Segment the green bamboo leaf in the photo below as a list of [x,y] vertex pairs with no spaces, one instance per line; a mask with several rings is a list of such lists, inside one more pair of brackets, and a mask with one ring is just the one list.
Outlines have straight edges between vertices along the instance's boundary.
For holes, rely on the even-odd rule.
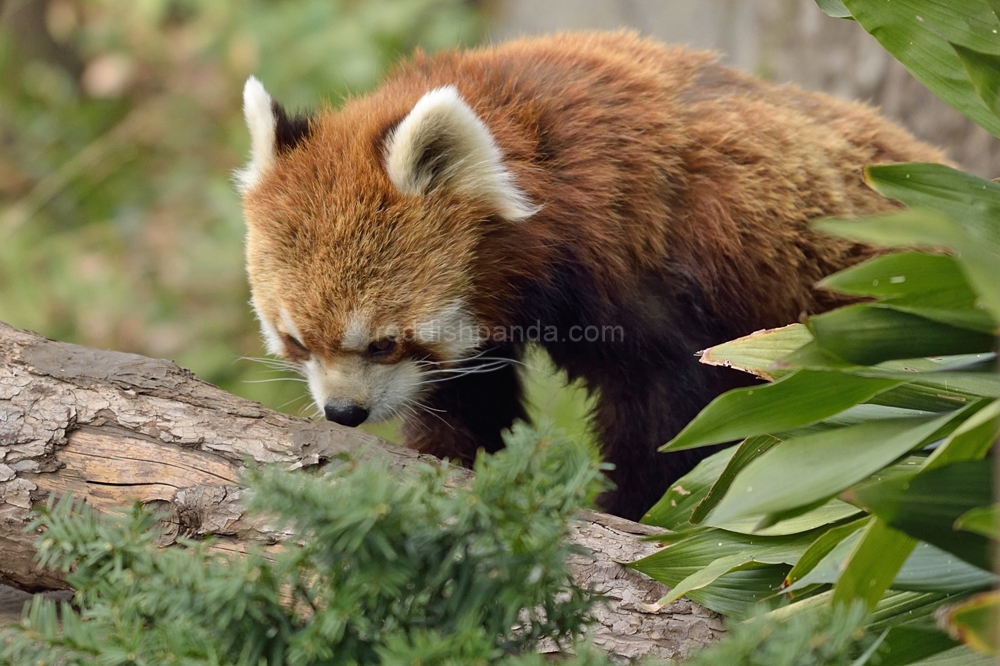
[[956,640],[961,641],[980,654],[991,655],[1000,654],[1000,645],[998,641],[997,629],[1000,618],[1000,591],[991,590],[954,605],[943,607],[937,616],[938,625],[944,628]]
[[844,0],[844,4],[859,24],[922,83],[943,100],[994,134],[1000,137],[1000,122],[976,91],[951,43],[956,43],[986,53],[997,53],[997,18],[984,3],[956,3],[951,0],[894,0],[890,2],[872,2],[865,0]]
[[944,411],[947,405],[967,404],[972,401],[983,397],[1000,398],[1000,373],[996,372],[997,362],[996,353],[889,361],[874,367],[857,366],[842,371],[862,376],[913,380],[881,394],[872,400],[890,405],[929,411]]
[[780,440],[769,435],[761,435],[748,438],[741,443],[729,460],[724,470],[717,477],[715,482],[697,505],[690,516],[690,522],[694,524],[700,524],[724,496],[736,476],[745,466],[777,444]]
[[838,523],[862,513],[857,507],[835,498],[817,501],[814,505],[797,510],[775,514],[767,514],[753,515],[726,521],[717,521],[711,514],[702,525],[748,534],[763,536],[773,536],[797,534]]
[[[879,193],[902,202],[912,209],[924,209],[943,213],[976,243],[985,243],[995,249],[1000,243],[1000,226],[997,221],[1000,210],[1000,184],[944,165],[927,163],[904,163],[889,165],[871,165],[864,169],[866,182]],[[948,238],[956,234],[950,228],[930,225],[924,232],[925,238],[911,238],[909,242],[931,243],[937,245],[952,245]]]
[[679,582],[649,610],[654,612],[693,591],[702,589],[713,583],[723,575],[742,568],[749,564],[753,564],[752,554],[747,550],[742,552],[717,559],[705,567],[690,575]]
[[923,469],[928,470],[964,460],[976,460],[984,457],[1000,436],[1000,400],[994,400],[964,422],[942,442],[927,461]]
[[[810,334],[810,341],[798,349],[776,361],[771,367],[774,374],[781,372],[788,372],[796,369],[848,371],[857,370],[864,367],[856,364],[850,363],[824,349]],[[804,328],[808,329],[804,324]]]
[[735,554],[722,557],[715,560],[703,568],[681,580],[671,591],[657,602],[656,607],[660,608],[693,591],[704,589],[728,573],[771,565],[791,564],[801,557],[805,543],[801,538],[791,540],[782,540],[766,541]]
[[869,631],[881,631],[888,627],[898,625],[901,619],[916,624],[931,623],[935,611],[943,602],[963,598],[960,593],[935,593],[900,591],[890,590],[884,596],[870,616],[868,626]]
[[847,605],[856,600],[862,600],[870,611],[874,608],[886,590],[890,587],[904,563],[917,544],[917,540],[900,531],[893,529],[877,518],[863,530],[859,541],[849,558],[846,567],[834,587],[833,596],[833,603]]
[[[824,220],[816,223],[817,228],[829,233],[881,245],[904,247],[916,245],[933,246],[954,250],[963,270],[979,297],[978,305],[988,310],[995,320],[1000,319],[1000,273],[995,269],[1000,263],[1000,241],[995,237],[1000,231],[1000,225],[995,224],[996,204],[990,204],[986,216],[981,210],[967,209],[961,220],[976,222],[972,230],[969,223],[963,227],[940,212],[917,209],[856,220]],[[994,192],[988,191],[989,181],[982,181],[981,190],[993,197]],[[938,188],[940,193],[953,194],[946,184]],[[935,165],[904,165],[908,167],[923,167]],[[875,183],[870,184],[879,189]]]
[[817,4],[822,11],[828,15],[835,18],[853,19],[850,12],[841,0],[816,0]]
[[735,446],[718,452],[699,462],[693,470],[670,486],[664,495],[642,518],[642,523],[675,531],[689,529],[693,526],[689,521],[695,508],[702,502],[726,468],[737,450]]
[[866,167],[865,172],[869,185],[886,196],[897,199],[914,209],[924,208],[944,213],[950,220],[946,223],[939,222],[932,224],[924,222],[910,230],[925,237],[921,239],[911,238],[910,243],[921,242],[951,248],[956,252],[964,272],[980,297],[982,305],[990,309],[994,319],[1000,320],[1000,255],[1000,184],[942,165],[926,164],[902,164]]
[[[901,620],[914,625],[923,625],[931,622],[935,611],[944,601],[960,599],[961,595],[954,593],[934,593],[897,591],[891,589],[885,593],[868,619],[866,626],[869,633],[876,633],[900,624]],[[768,612],[766,616],[781,620],[795,613],[808,612],[817,608],[829,605],[832,594],[831,590],[816,594]]]
[[729,491],[711,515],[714,522],[723,522],[746,516],[783,512],[833,496],[868,477],[910,451],[926,443],[956,418],[956,414],[947,414],[938,418],[918,417],[871,421],[786,440],[749,464],[734,480]]
[[997,323],[987,311],[976,307],[977,296],[954,257],[911,252],[894,254],[876,258],[828,277],[820,285],[850,294],[877,298],[892,309],[917,315],[943,323],[989,333],[997,330]]
[[910,477],[897,477],[860,484],[844,495],[845,499],[872,512],[888,525],[954,554],[966,561],[987,571],[991,569],[991,550],[989,540],[981,535],[954,529],[955,522],[970,509],[990,504],[993,496],[992,460],[974,460],[960,462],[920,472]]
[[834,372],[812,371],[800,371],[767,385],[734,390],[716,398],[672,440],[658,450],[663,451],[674,451],[730,441],[804,426],[821,421],[901,383],[897,381],[862,378]]
[[971,387],[975,386],[984,387],[995,385],[992,381],[977,382],[971,377],[969,382],[959,377],[953,385],[945,384],[947,380],[936,382],[914,381],[906,383],[872,398],[871,403],[887,407],[921,410],[927,412],[940,413],[982,402],[981,396],[970,391],[952,390],[952,387],[965,386]]
[[875,305],[860,304],[842,308],[810,318],[807,324],[819,345],[825,350],[851,363],[862,365],[874,365],[888,360],[987,352],[996,349],[996,338],[990,334],[944,324],[918,316]]
[[722,576],[704,588],[690,591],[687,596],[693,601],[705,607],[738,621],[750,618],[760,612],[760,608],[779,603],[774,597],[788,569],[788,565],[773,565],[735,570]]
[[[865,377],[903,380],[905,383],[874,396],[868,405],[860,405],[826,421],[831,421],[852,411],[876,405],[929,412],[945,412],[985,397],[994,398],[1000,397],[1000,374],[996,370],[997,356],[991,353],[959,356],[908,359],[889,361],[873,366],[857,366],[839,360],[839,372]],[[833,364],[820,365],[803,364],[800,369],[817,370],[833,370],[838,368]],[[802,360],[808,363],[816,362],[816,358]]]
[[1000,114],[1000,57],[994,54],[984,53],[956,44],[951,44],[965,69],[968,76],[978,94],[988,107],[996,114]]
[[848,537],[861,531],[872,519],[869,515],[846,524],[831,528],[817,538],[807,549],[789,572],[785,580],[785,586],[791,586],[800,580],[809,573],[837,546]]
[[919,542],[892,583],[893,588],[902,590],[932,592],[948,592],[963,593],[985,589],[995,585],[997,581],[996,575],[966,562],[955,555],[926,542]]
[[812,340],[812,335],[803,324],[793,324],[780,328],[761,331],[718,345],[702,352],[700,360],[704,364],[738,369],[766,380],[771,381],[789,374],[790,370],[773,367],[775,362],[798,349]]
[[820,281],[817,286],[835,289],[845,293],[882,299],[895,299],[943,292],[946,296],[940,299],[946,303],[958,301],[971,301],[973,295],[954,258],[944,255],[936,255],[919,252],[901,252],[874,258],[836,273]]
[[961,516],[955,523],[955,528],[976,533],[995,540],[1000,540],[1000,506],[994,504],[989,506],[979,507],[970,510]]
[[912,662],[912,666],[995,666],[995,659],[989,656],[979,654],[971,650],[966,645],[959,645],[959,646],[936,654],[918,661]]
[[[651,555],[627,565],[671,587],[675,587],[682,581],[722,558],[732,557],[745,552],[752,552],[773,561],[794,562],[815,537],[815,533],[785,537],[760,537],[726,532],[722,530],[709,529],[700,531]],[[731,571],[720,576],[704,587],[690,590],[688,594],[689,598],[711,609],[732,617],[747,617],[759,602],[774,595],[791,565],[786,563]]]
[[933,627],[925,626],[921,624],[908,623],[891,627],[888,632],[878,653],[878,666],[904,666],[955,647],[957,643],[944,632]]

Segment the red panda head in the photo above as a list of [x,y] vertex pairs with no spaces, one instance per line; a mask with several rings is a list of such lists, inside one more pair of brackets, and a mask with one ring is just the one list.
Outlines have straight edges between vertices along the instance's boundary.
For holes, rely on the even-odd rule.
[[506,224],[527,218],[536,210],[515,185],[490,131],[451,85],[423,92],[417,101],[374,97],[355,100],[340,111],[326,110],[315,119],[290,118],[255,79],[251,77],[244,88],[244,113],[251,137],[251,161],[236,174],[248,226],[246,254],[253,303],[269,351],[300,364],[315,402],[328,418],[346,425],[387,418],[413,408],[442,365],[473,356],[480,343],[480,320],[472,299],[472,268],[484,227],[499,220]]

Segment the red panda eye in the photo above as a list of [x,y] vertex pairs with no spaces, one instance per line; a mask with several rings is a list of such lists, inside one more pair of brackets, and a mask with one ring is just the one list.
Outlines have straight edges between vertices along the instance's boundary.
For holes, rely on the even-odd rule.
[[311,353],[299,340],[294,337],[289,335],[285,335],[285,340],[287,344],[291,347],[293,351],[299,354],[311,355]]
[[392,337],[387,337],[376,340],[368,345],[368,353],[373,356],[383,356],[388,354],[396,347],[396,340]]

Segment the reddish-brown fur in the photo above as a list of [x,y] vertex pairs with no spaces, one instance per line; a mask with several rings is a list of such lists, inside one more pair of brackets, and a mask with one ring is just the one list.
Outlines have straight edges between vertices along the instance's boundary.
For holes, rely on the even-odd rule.
[[[732,380],[695,363],[693,351],[757,329],[783,325],[837,304],[835,298],[812,287],[822,277],[873,255],[873,249],[816,232],[808,221],[825,216],[857,216],[895,207],[862,183],[861,166],[881,161],[943,161],[943,155],[884,120],[870,107],[763,81],[718,65],[713,54],[666,47],[628,33],[584,33],[518,41],[475,50],[416,57],[394,71],[374,94],[349,100],[341,110],[326,109],[310,121],[308,136],[284,154],[246,197],[248,267],[259,312],[276,319],[279,304],[294,303],[296,323],[310,352],[332,358],[340,356],[346,304],[369,307],[385,322],[419,321],[452,299],[463,299],[478,322],[490,327],[534,324],[624,326],[624,342],[545,344],[555,361],[600,394],[594,421],[620,489],[605,506],[628,517],[639,517],[675,477],[687,470],[700,454],[673,457],[653,452]],[[467,202],[443,189],[425,196],[400,194],[387,177],[383,163],[386,137],[426,92],[453,84],[490,130],[517,185],[540,210],[524,221],[506,221],[487,205]],[[501,445],[498,431],[523,414],[512,369],[443,385],[426,403],[445,412],[408,419],[407,431],[412,447],[469,461],[478,447],[494,450]],[[434,350],[403,345],[393,353],[434,359]],[[520,344],[494,344],[493,354],[517,358]]]

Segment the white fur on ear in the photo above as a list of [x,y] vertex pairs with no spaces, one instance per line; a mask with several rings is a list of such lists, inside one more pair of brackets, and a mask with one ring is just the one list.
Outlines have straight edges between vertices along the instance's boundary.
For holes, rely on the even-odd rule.
[[276,146],[275,145],[276,119],[272,106],[272,99],[258,79],[252,76],[246,81],[243,93],[243,107],[245,119],[251,138],[250,162],[243,168],[236,171],[234,177],[238,189],[243,195],[259,182],[262,176],[274,163]]
[[424,194],[437,185],[442,184],[469,198],[487,202],[497,208],[497,212],[508,220],[523,220],[538,210],[514,184],[513,177],[504,167],[501,153],[488,128],[462,98],[455,86],[447,86],[427,92],[391,134],[386,145],[385,166],[391,181],[404,194]]

